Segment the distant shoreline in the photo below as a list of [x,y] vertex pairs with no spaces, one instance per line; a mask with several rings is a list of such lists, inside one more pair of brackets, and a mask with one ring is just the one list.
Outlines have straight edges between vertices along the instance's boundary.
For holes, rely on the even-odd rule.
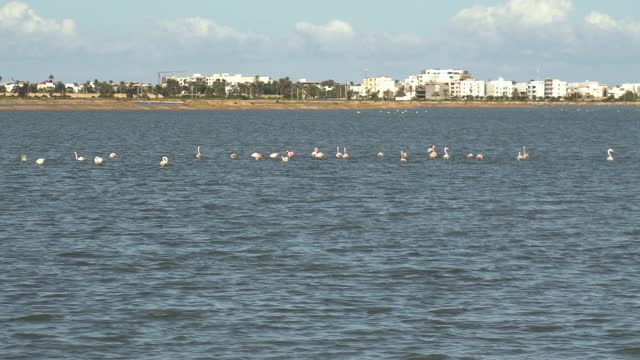
[[162,111],[171,110],[366,110],[430,108],[437,107],[462,108],[531,108],[569,106],[640,106],[640,102],[530,102],[508,101],[369,101],[311,100],[307,101],[301,100],[228,100],[224,99],[218,100],[127,100],[103,99],[30,99],[4,98],[0,97],[0,111],[6,110],[75,111],[100,110],[129,110],[133,111],[156,110]]

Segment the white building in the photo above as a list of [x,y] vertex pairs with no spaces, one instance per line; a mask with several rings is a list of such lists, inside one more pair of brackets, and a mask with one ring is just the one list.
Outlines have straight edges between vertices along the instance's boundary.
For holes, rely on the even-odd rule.
[[640,93],[640,83],[623,83],[623,84],[619,86],[626,91],[630,91],[634,93]]
[[421,86],[428,83],[449,83],[453,81],[459,81],[464,80],[472,78],[470,74],[467,70],[451,69],[428,69],[422,71],[418,76],[418,81]]
[[485,97],[486,92],[485,89],[485,81],[468,79],[467,80],[463,80],[459,82],[459,96],[463,98],[467,96],[480,97]]
[[414,92],[417,86],[420,85],[418,76],[414,75],[411,75],[401,83],[404,86],[405,92]]
[[217,80],[223,81],[229,84],[235,85],[239,84],[259,82],[266,83],[271,83],[272,81],[270,77],[266,76],[244,76],[241,74],[237,74],[231,75],[227,73],[221,74],[214,74],[206,78],[206,82],[209,87]]
[[64,85],[67,92],[79,93],[83,91],[83,86],[79,84],[73,83],[68,83]]
[[349,90],[353,92],[354,94],[358,94],[359,95],[363,93],[364,86],[360,84],[361,85],[351,85],[349,86]]
[[545,81],[543,80],[532,80],[528,82],[527,91],[527,96],[531,99],[543,99],[545,96]]
[[18,84],[14,83],[6,83],[1,85],[4,86],[7,93],[11,93]]
[[442,95],[444,96],[448,95],[443,91],[448,89],[449,93],[449,97],[460,97],[460,81],[451,81],[447,83],[442,83],[441,90],[443,93]]
[[507,81],[500,77],[496,80],[492,80],[486,83],[486,96],[502,97],[501,96],[511,97],[513,93],[514,85],[514,81]]
[[545,79],[545,92],[544,97],[551,97],[555,98],[560,97],[564,97],[567,93],[567,82],[556,79]]
[[191,84],[198,83],[204,81],[204,77],[200,74],[192,74],[191,76],[187,77],[177,77],[174,75],[169,78],[178,82],[180,86],[187,86]]
[[381,76],[380,77],[364,78],[362,83],[361,94],[363,96],[370,96],[377,93],[380,97],[384,96],[386,91],[391,91],[394,97],[397,90],[396,81],[389,77]]
[[244,76],[241,74],[235,74],[233,75],[226,73],[221,74],[215,74],[208,76],[204,76],[201,74],[194,74],[188,77],[179,77],[173,76],[169,78],[175,80],[182,86],[186,86],[197,83],[206,83],[207,86],[211,86],[217,81],[226,82],[227,85],[234,85],[248,83],[253,83],[257,81],[268,83],[273,82],[268,76]]
[[37,84],[37,91],[51,91],[55,90],[55,85],[52,80],[46,80],[42,82]]
[[623,96],[626,92],[628,90],[626,90],[621,86],[616,86],[608,88],[607,93],[608,95],[612,95],[615,98],[619,98]]
[[522,82],[514,84],[514,87],[520,96],[528,96],[528,90],[529,84],[526,82]]
[[607,87],[599,84],[599,82],[595,81],[587,81],[580,83],[569,83],[567,86],[567,93],[570,94],[578,93],[583,96],[588,97],[598,98],[602,98]]

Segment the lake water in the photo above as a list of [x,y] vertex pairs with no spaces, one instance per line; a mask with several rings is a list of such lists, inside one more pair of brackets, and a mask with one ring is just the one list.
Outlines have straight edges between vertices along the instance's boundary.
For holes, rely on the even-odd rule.
[[[524,109],[424,109],[405,111],[177,111],[93,112],[1,111],[0,121],[0,359],[619,359],[640,357],[640,154],[637,150],[640,113],[636,107],[556,108]],[[256,150],[266,154],[291,149],[299,154],[289,162],[254,161],[248,156]],[[451,149],[452,160],[427,160],[426,149],[433,144]],[[74,161],[73,150],[90,159],[97,155],[107,158],[104,166]],[[333,150],[337,145],[346,146],[353,159],[336,160]],[[309,155],[315,145],[328,155],[325,161],[312,160]],[[514,156],[526,144],[531,160],[518,162]],[[484,162],[463,158],[469,152],[483,152]],[[606,149],[614,148],[615,162],[606,162]],[[409,152],[409,162],[399,163],[400,149]],[[171,161],[167,169],[158,167],[163,154]],[[200,144],[205,157],[198,161],[193,155]],[[121,154],[117,160],[106,157],[111,150]],[[33,163],[39,157],[48,159],[43,167]],[[232,150],[241,156],[236,162],[228,158]],[[22,153],[30,155],[27,163],[18,161]],[[385,159],[376,159],[376,152],[385,151]]]

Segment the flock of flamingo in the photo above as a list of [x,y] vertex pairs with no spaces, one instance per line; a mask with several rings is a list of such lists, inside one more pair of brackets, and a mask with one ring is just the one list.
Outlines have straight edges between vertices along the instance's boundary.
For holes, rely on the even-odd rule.
[[[272,160],[287,162],[297,154],[293,151],[288,150],[281,153],[277,152],[272,153],[267,157]],[[351,157],[345,146],[341,149],[338,145],[335,156],[338,159],[348,160]],[[524,145],[515,158],[518,161],[525,161],[529,159],[529,156]],[[325,154],[315,147],[310,155],[312,159],[320,160],[325,158]],[[435,145],[426,150],[429,158],[430,159],[436,159],[440,156]],[[466,156],[467,159],[483,160],[484,156],[480,153],[474,154],[469,152]],[[450,160],[449,148],[446,145],[443,149],[442,160]],[[166,156],[161,156],[160,167],[164,168],[169,165],[169,158]],[[408,153],[401,149],[400,156],[400,161],[404,163],[408,161]],[[96,156],[93,160],[96,165],[102,165],[106,162],[102,157]],[[263,160],[263,155],[258,152],[253,152],[250,157],[256,160]],[[614,161],[612,155],[615,151],[611,148],[607,150],[607,161]],[[78,152],[74,152],[75,160],[83,162],[87,159],[83,156],[78,156]],[[201,152],[201,147],[197,145],[197,151],[195,156],[198,159],[204,158]],[[38,165],[44,165],[45,158],[39,158],[34,162]],[[119,157],[117,153],[112,152],[107,155],[111,159],[115,159]],[[238,153],[232,153],[228,156],[233,160],[238,160]],[[22,162],[28,162],[28,156],[24,154],[19,157]],[[378,152],[376,156],[379,160],[385,156],[383,152]]]

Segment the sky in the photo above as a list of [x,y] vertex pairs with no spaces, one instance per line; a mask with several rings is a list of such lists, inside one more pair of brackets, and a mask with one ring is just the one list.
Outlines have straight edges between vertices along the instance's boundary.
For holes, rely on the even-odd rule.
[[15,80],[41,81],[53,74],[56,81],[79,82],[96,79],[103,80],[156,82],[159,70],[178,75],[226,73],[319,81],[326,80],[361,82],[364,76],[389,76],[399,81],[428,68],[468,69],[475,78],[485,80],[501,77],[516,81],[555,78],[571,82],[594,80],[610,85],[640,81],[640,2],[633,0],[473,0],[438,1],[413,0],[379,2],[355,0],[292,1],[288,0],[201,1],[131,0],[92,1],[82,0],[0,0],[0,83]]

